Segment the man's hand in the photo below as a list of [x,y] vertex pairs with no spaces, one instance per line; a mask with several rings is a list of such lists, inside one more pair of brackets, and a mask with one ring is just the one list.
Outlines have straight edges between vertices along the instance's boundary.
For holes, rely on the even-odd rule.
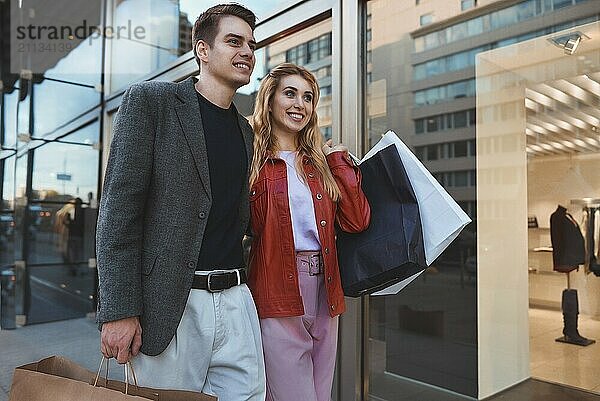
[[102,326],[101,339],[101,352],[107,358],[115,357],[118,363],[123,364],[128,362],[132,357],[137,355],[142,344],[141,336],[142,330],[137,316],[104,323]]
[[333,142],[330,138],[325,144],[322,149],[325,156],[328,156],[330,153],[338,151],[344,152],[348,153],[348,149],[345,145],[339,144],[332,146]]

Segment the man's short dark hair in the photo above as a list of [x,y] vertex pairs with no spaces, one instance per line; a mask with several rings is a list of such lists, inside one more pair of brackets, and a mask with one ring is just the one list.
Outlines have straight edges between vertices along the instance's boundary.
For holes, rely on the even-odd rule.
[[233,16],[243,19],[251,28],[254,32],[256,21],[256,17],[254,13],[245,7],[237,3],[229,3],[227,4],[221,4],[211,7],[199,15],[195,22],[192,32],[193,50],[197,62],[200,67],[200,61],[196,53],[196,44],[201,40],[205,42],[212,47],[219,30],[219,21],[225,16]]

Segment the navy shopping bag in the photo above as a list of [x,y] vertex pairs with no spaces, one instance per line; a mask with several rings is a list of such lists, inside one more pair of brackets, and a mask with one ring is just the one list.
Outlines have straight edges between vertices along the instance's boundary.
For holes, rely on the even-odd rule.
[[343,289],[346,296],[357,297],[373,293],[397,283],[414,275],[427,267],[424,248],[422,226],[416,196],[395,146],[391,145],[381,150],[359,165],[362,175],[362,188],[369,202],[371,210],[371,221],[368,229],[360,233],[352,234],[338,230],[337,239],[338,256]]

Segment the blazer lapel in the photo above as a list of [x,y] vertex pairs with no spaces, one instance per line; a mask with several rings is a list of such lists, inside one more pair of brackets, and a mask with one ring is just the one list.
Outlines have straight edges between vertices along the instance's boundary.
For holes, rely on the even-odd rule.
[[196,169],[200,177],[203,186],[210,199],[212,199],[210,181],[210,176],[205,138],[199,105],[193,78],[190,77],[178,84],[177,91],[177,95],[182,103],[176,106],[176,111],[180,124],[193,157]]

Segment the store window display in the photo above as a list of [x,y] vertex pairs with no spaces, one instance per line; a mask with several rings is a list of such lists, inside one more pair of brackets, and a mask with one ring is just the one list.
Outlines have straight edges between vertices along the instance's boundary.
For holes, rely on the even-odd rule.
[[[585,243],[579,225],[573,217],[564,206],[558,205],[557,210],[550,216],[550,227],[552,248],[553,264],[553,270],[567,274],[567,289],[563,290],[561,303],[564,323],[563,336],[556,339],[556,341],[585,346],[592,344],[596,341],[581,336],[578,330],[578,324],[579,306],[577,290],[570,288],[570,272],[577,269],[585,263]],[[593,215],[591,219],[593,225]]]

